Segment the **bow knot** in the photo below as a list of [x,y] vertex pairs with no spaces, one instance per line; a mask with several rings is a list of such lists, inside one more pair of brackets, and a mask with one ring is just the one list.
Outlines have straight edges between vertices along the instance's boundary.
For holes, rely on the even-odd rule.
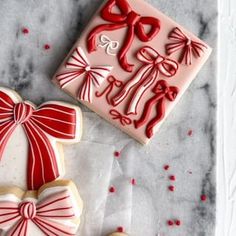
[[22,103],[24,102],[15,104],[14,109],[13,107],[14,120],[16,124],[22,124],[29,120],[31,116],[33,111],[33,107],[30,105],[26,103]]
[[159,55],[154,61],[154,64],[157,65],[161,63],[165,60],[164,57],[163,57]]
[[128,13],[127,16],[127,17],[126,21],[128,25],[135,25],[140,22],[141,17],[140,15],[133,11],[132,11]]
[[30,220],[34,219],[36,215],[36,206],[34,202],[24,202],[19,205],[19,212],[23,219]]

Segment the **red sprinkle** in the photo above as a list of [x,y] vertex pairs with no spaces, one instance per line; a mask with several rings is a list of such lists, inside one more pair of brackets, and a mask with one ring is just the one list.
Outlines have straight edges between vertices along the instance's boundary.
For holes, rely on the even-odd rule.
[[44,47],[45,50],[49,50],[51,47],[49,44],[45,44]]
[[134,185],[136,185],[137,184],[136,179],[132,178],[131,180],[131,184]]
[[169,226],[173,226],[174,224],[175,223],[171,220],[168,220],[167,223]]
[[22,33],[24,34],[28,34],[29,32],[29,30],[28,29],[24,27],[23,29],[22,27]]
[[118,158],[120,157],[120,152],[116,151],[115,150],[114,155],[117,159]]
[[175,181],[176,179],[177,178],[173,175],[169,176],[169,178],[171,181]]
[[171,185],[171,186],[168,187],[169,191],[174,192],[175,188],[175,187]]
[[181,225],[181,221],[180,220],[176,220],[175,223],[178,227],[179,226]]
[[169,165],[165,165],[164,168],[164,170],[167,170],[171,167]]
[[122,226],[118,226],[120,227],[117,227],[117,232],[123,233],[124,232],[125,232],[124,228]]
[[207,200],[207,196],[205,195],[201,195],[201,201],[205,202]]
[[192,136],[193,134],[193,130],[190,129],[188,132],[188,136]]
[[112,193],[116,192],[116,190],[114,186],[112,186],[109,188],[109,192]]

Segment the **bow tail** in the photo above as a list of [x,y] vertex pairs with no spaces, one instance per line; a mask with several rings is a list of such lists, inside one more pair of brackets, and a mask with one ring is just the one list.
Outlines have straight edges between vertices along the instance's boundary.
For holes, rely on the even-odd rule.
[[6,235],[9,236],[28,236],[27,232],[28,226],[28,220],[22,219],[20,220],[8,231]]
[[45,219],[42,217],[37,217],[32,220],[32,221],[45,235],[50,236],[72,236],[76,235],[77,228],[76,228],[75,224],[68,224],[68,221],[67,224],[62,224],[56,221],[49,220]]
[[152,70],[150,74],[149,74],[147,78],[146,78],[139,84],[135,90],[129,103],[128,108],[126,112],[127,115],[136,114],[137,114],[137,110],[139,102],[146,91],[150,86],[154,83],[158,76],[158,71],[154,69],[155,70]]
[[149,117],[152,110],[153,105],[157,102],[159,103],[157,104],[163,103],[163,95],[164,97],[163,93],[159,93],[148,101],[147,102],[145,105],[143,113],[140,119],[139,120],[135,120],[134,123],[136,129],[141,127],[142,126],[147,122]]
[[93,89],[93,83],[92,79],[90,75],[88,75],[84,80],[81,86],[78,91],[77,98],[83,101],[87,101],[87,102],[91,103],[92,99]]
[[191,45],[189,46],[190,45],[186,45],[184,50],[183,51],[182,56],[181,54],[179,61],[181,62],[179,63],[184,63],[186,65],[191,65],[192,63],[192,49]]
[[163,98],[157,103],[156,108],[156,113],[157,113],[155,117],[147,124],[146,130],[146,134],[148,138],[151,138],[153,135],[155,126],[164,118],[165,114],[165,108],[164,99]]
[[124,27],[126,25],[122,24],[119,24],[119,23],[117,24],[103,24],[96,27],[90,32],[88,36],[87,43],[88,52],[90,53],[94,51],[96,51],[97,48],[96,39],[98,35],[99,34],[104,31],[111,31],[119,29]]
[[27,135],[29,144],[28,165],[28,169],[27,173],[28,173],[27,179],[28,183],[28,190],[36,190],[40,188],[44,184],[55,180],[59,176],[59,172],[57,163],[56,156],[51,143],[49,139],[41,129],[31,119],[22,126],[24,127]]
[[11,135],[15,129],[16,127],[16,125],[13,120],[12,122],[11,120],[9,121],[7,121],[0,124],[0,160],[1,160],[3,153],[5,149],[7,143]]

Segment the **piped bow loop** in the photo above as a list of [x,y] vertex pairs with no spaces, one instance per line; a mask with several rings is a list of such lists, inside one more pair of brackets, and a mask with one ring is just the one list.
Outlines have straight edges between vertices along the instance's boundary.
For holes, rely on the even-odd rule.
[[21,200],[17,198],[13,195],[8,193],[7,192],[5,196],[1,194],[0,205],[0,229],[6,230],[6,235],[11,236],[29,236],[33,235],[33,232],[30,232],[31,227],[29,227],[29,224],[34,224],[41,231],[40,235],[55,236],[75,236],[78,226],[74,221],[78,221],[82,211],[82,206],[75,204],[76,200],[74,196],[72,196],[72,192],[68,189],[63,190],[61,186],[56,186],[62,189],[59,191],[50,191],[52,193],[39,195],[38,200],[33,198],[29,198]]
[[[178,88],[174,86],[169,86],[167,82],[164,80],[159,80],[156,84],[152,91],[155,95],[147,101],[144,107],[144,110],[139,120],[135,120],[134,123],[136,129],[140,128],[142,126],[147,123],[146,130],[146,136],[150,139],[153,135],[155,126],[165,117],[165,109],[166,111],[165,105],[165,101],[166,99],[172,102],[173,101],[175,100],[179,92]],[[150,118],[152,111],[152,109],[155,104],[156,108],[156,113],[155,117],[148,122],[149,117]]]
[[181,51],[181,54],[179,58],[179,62],[187,65],[191,65],[192,63],[192,58],[193,56],[198,57],[202,57],[200,56],[204,53],[204,49],[207,49],[207,46],[205,44],[198,42],[195,41],[190,38],[182,31],[177,27],[172,31],[171,31],[169,35],[169,39],[173,41],[173,42],[167,44],[166,47],[166,51],[168,55],[170,55],[178,51]]
[[148,46],[147,46],[140,49],[137,54],[137,59],[144,64],[141,67],[136,73],[121,89],[112,99],[113,106],[117,106],[119,104],[127,97],[131,90],[131,89],[135,87],[134,91],[132,94],[127,106],[126,115],[137,114],[138,105],[143,95],[147,90],[159,77],[161,75],[168,78],[172,77],[177,73],[178,69],[178,65],[175,61],[165,57],[161,55],[154,49]]
[[[101,11],[101,17],[106,21],[111,22],[109,23],[100,25],[94,28],[89,34],[87,41],[87,46],[90,53],[96,50],[96,38],[101,32],[106,31],[110,31],[117,30],[123,28],[127,28],[127,34],[123,44],[118,54],[119,62],[122,68],[128,72],[132,72],[134,65],[129,64],[127,60],[127,53],[132,45],[135,35],[137,36],[140,41],[145,42],[151,41],[158,33],[160,29],[160,21],[153,17],[144,17],[134,11],[129,4],[127,0],[109,0],[105,5]],[[120,13],[113,13],[113,10],[115,7],[119,9]],[[149,26],[149,30],[147,33],[145,30],[145,26]]]
[[112,41],[109,37],[105,35],[101,35],[100,38],[100,42],[99,46],[103,48],[105,48],[107,54],[110,55],[114,56],[116,55],[115,51],[117,50],[119,46],[119,42],[117,41]]
[[93,88],[94,87],[100,87],[100,86],[106,79],[111,71],[113,67],[111,66],[91,66],[82,48],[78,47],[74,51],[69,59],[66,64],[66,68],[69,69],[68,71],[57,75],[56,78],[61,88],[65,88],[66,87],[75,80],[80,79],[82,80],[82,83],[78,90],[77,95],[78,99],[91,103],[92,102]]
[[10,96],[9,90],[0,89],[0,159],[1,159],[5,148],[9,139],[16,128],[19,124],[23,127],[29,143],[28,154],[28,162],[27,181],[28,189],[33,190],[37,189],[45,183],[55,180],[60,174],[58,164],[59,158],[59,154],[52,139],[56,139],[59,141],[72,141],[77,139],[77,121],[78,117],[75,109],[65,106],[64,104],[51,102],[45,103],[36,109],[31,103],[19,101],[19,98],[14,95]]

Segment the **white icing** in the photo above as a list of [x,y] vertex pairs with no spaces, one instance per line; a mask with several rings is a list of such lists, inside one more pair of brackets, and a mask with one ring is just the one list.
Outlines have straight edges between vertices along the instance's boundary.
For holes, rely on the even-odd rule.
[[102,34],[100,37],[100,44],[97,45],[100,47],[105,48],[105,50],[107,54],[112,56],[116,56],[117,52],[117,50],[119,47],[119,42],[117,41],[113,41],[107,36]]

